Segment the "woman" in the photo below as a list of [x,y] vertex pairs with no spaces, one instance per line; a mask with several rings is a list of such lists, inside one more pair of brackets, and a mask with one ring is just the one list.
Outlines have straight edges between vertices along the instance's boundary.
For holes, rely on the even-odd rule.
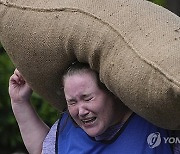
[[76,62],[66,71],[63,77],[64,92],[67,103],[67,111],[64,112],[61,119],[57,121],[49,132],[49,129],[38,116],[30,104],[30,97],[32,93],[32,90],[24,80],[17,68],[12,76],[11,75],[9,86],[9,91],[11,99],[12,108],[16,118],[25,144],[29,153],[33,153],[37,154],[42,152],[45,153],[72,153],[76,154],[85,153],[93,153],[97,154],[101,153],[105,154],[111,153],[134,154],[132,153],[141,154],[151,154],[158,153],[171,154],[172,150],[170,144],[161,142],[162,143],[152,141],[160,141],[157,135],[155,139],[150,136],[147,143],[147,137],[152,133],[156,133],[158,132],[161,137],[169,137],[168,131],[155,126],[132,112],[100,82],[98,75],[95,71],[91,70],[87,64]]

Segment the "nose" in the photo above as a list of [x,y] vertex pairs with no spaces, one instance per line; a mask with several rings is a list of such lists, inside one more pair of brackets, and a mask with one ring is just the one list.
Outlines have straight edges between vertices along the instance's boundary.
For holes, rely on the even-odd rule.
[[82,117],[83,117],[89,114],[89,111],[84,104],[82,105],[80,105],[79,108],[79,116]]

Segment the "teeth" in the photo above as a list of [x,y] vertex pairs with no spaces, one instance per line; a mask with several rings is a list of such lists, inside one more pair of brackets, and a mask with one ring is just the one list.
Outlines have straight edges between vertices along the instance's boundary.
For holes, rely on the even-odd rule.
[[97,118],[92,118],[90,119],[82,120],[83,123],[88,123],[92,122]]

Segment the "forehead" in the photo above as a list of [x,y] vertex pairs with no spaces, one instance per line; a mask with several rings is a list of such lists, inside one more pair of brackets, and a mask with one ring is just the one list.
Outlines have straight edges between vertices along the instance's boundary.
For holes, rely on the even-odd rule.
[[64,87],[68,84],[82,83],[83,84],[87,82],[87,83],[96,84],[97,84],[97,78],[95,73],[90,71],[85,71],[87,72],[78,72],[71,75],[66,76],[64,79]]
[[64,81],[64,90],[65,94],[76,95],[78,93],[87,93],[96,91],[98,88],[96,79],[95,75],[92,74],[94,73],[89,72],[87,73],[80,73],[69,76],[66,77]]
[[65,85],[65,81],[69,81],[68,82],[72,80],[74,80],[72,81],[76,80],[76,78],[81,78],[86,80],[87,79],[91,80],[95,82],[97,82],[97,76],[96,72],[95,72],[92,70],[87,69],[83,69],[83,70],[74,71],[74,72],[66,74],[64,77],[64,83]]

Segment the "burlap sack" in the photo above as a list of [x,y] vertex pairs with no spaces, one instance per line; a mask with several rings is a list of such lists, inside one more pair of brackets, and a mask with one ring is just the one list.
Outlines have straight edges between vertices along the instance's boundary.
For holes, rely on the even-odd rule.
[[93,69],[99,72],[101,81],[131,109],[135,112],[149,121],[159,126],[170,129],[180,129],[180,18],[167,10],[159,6],[143,0],[59,0],[0,0],[0,40],[15,65],[20,71],[35,91],[48,100],[53,105],[62,110],[65,105],[63,94],[60,83],[62,72],[76,59],[82,62],[88,62]]

